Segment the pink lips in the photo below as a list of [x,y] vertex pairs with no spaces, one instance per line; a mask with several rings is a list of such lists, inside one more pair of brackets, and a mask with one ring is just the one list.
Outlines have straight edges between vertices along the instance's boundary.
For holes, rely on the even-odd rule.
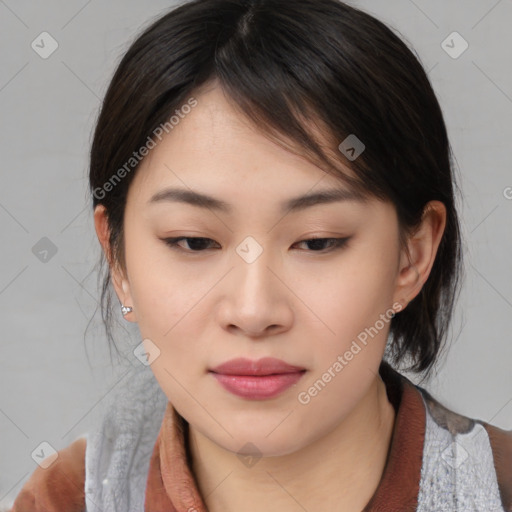
[[242,358],[234,359],[213,368],[210,372],[225,389],[238,396],[245,398],[259,400],[271,398],[278,395],[291,386],[299,381],[306,370],[301,367],[290,365],[279,359],[267,357],[255,361]]

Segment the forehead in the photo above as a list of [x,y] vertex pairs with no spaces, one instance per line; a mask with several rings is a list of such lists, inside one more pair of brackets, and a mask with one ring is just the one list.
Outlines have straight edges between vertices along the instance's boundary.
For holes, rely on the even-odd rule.
[[[295,150],[288,150],[252,124],[232,103],[224,94],[221,88],[212,86],[193,95],[197,103],[186,115],[182,115],[169,133],[164,133],[139,166],[130,193],[138,196],[138,201],[148,202],[153,196],[167,187],[186,189],[216,196],[239,198],[266,200],[297,196],[316,189],[345,189],[347,196],[351,190],[340,178],[328,173]],[[344,166],[343,170],[347,175],[354,173]]]

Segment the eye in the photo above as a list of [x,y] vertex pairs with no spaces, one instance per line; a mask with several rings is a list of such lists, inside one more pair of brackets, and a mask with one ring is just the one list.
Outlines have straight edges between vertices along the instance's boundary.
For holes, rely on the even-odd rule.
[[[309,244],[314,249],[307,252],[330,252],[343,247],[348,243],[349,237],[345,238],[313,238],[304,240],[296,243],[299,244]],[[329,247],[327,250],[322,248],[325,244],[325,242],[329,242]]]
[[[210,243],[217,243],[210,239],[202,237],[177,237],[164,239],[162,240],[173,249],[182,250],[186,252],[203,252],[209,248]],[[302,244],[308,244],[312,250],[306,252],[328,252],[340,249],[346,245],[350,237],[346,238],[312,238],[301,241],[293,245]],[[188,245],[188,249],[183,247],[179,243],[185,240]],[[323,248],[327,242],[329,243],[327,249]]]
[[[205,245],[209,242],[215,242],[212,240],[207,238],[199,237],[177,237],[173,238],[168,238],[163,240],[167,245],[174,249],[181,250],[188,252],[204,252]],[[184,240],[188,242],[190,250],[186,249],[179,245],[179,241],[180,242]]]

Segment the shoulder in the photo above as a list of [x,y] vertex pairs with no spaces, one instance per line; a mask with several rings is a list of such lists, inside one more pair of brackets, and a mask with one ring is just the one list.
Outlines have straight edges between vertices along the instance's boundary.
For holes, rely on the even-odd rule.
[[512,512],[512,430],[504,430],[490,424],[483,422],[482,423],[487,432],[492,448],[499,487],[501,491],[503,503],[506,512]]
[[57,452],[57,457],[51,456],[44,459],[42,464],[36,468],[24,485],[14,501],[13,508],[8,512],[59,512],[63,511],[72,512],[85,512],[85,465],[86,437],[81,437],[63,449]]
[[428,414],[427,419],[427,430],[428,436],[432,441],[428,455],[443,467],[449,467],[459,486],[467,486],[479,493],[478,485],[486,486],[486,492],[495,487],[494,496],[488,495],[487,499],[495,498],[500,504],[505,512],[512,512],[512,430],[504,430],[479,419],[473,419],[453,411],[447,408],[421,387],[416,386],[423,396]]

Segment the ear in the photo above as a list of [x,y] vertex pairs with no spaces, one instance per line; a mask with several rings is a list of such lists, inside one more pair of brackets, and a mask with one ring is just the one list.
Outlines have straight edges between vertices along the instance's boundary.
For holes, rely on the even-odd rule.
[[431,201],[425,206],[421,222],[417,229],[410,235],[407,241],[407,247],[402,250],[396,290],[395,291],[395,299],[402,304],[402,309],[419,294],[424,284],[428,278],[436,257],[437,251],[443,235],[446,223],[446,207],[441,201]]
[[[114,288],[118,298],[123,305],[133,307],[133,302],[130,290],[129,282],[127,278],[117,262],[113,258],[109,238],[110,233],[109,231],[107,209],[101,204],[96,206],[94,213],[95,230],[106,257],[110,270],[111,277]],[[136,322],[136,316],[134,310],[124,316],[127,321]]]

